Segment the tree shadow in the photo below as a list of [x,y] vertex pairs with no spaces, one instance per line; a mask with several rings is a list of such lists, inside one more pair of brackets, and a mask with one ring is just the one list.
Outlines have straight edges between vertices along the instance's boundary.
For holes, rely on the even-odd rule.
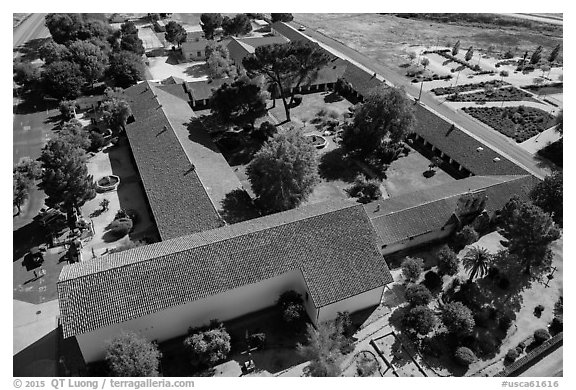
[[560,170],[563,166],[563,139],[548,144],[533,155],[537,162],[537,166],[541,168],[545,168],[549,169],[554,172]]
[[31,248],[38,246],[46,242],[46,237],[47,231],[37,221],[33,221],[28,224],[14,231],[13,232],[13,262],[18,260],[28,253]]
[[454,352],[458,346],[458,342],[456,338],[446,333],[437,333],[429,337],[424,338],[421,343],[421,347],[419,351],[427,366],[435,370],[448,370],[452,376],[460,377],[465,375],[467,368],[456,363],[453,358]]
[[206,75],[207,73],[207,68],[208,70],[207,64],[203,63],[205,64],[198,64],[187,67],[184,71],[185,74],[191,77],[201,77]]
[[17,96],[22,100],[18,104],[13,106],[13,113],[17,115],[23,115],[30,114],[42,111],[58,109],[58,101],[51,99],[44,99],[41,93],[39,93],[38,88],[30,91],[24,91]]
[[341,180],[351,184],[362,171],[353,161],[345,157],[345,152],[341,147],[324,153],[320,158],[319,167],[319,173],[322,178],[329,181],[337,180]]
[[226,194],[225,198],[221,201],[221,209],[219,212],[222,217],[228,224],[232,224],[256,218],[260,216],[260,213],[252,200],[246,191],[242,189],[236,189]]
[[166,61],[167,64],[173,65],[177,65],[186,59],[183,56],[180,52],[175,50],[170,50],[172,51],[169,51],[168,57]]
[[40,58],[38,52],[40,47],[45,43],[53,39],[51,38],[37,38],[28,41],[21,45],[20,45],[13,49],[14,54],[19,52],[21,61],[30,62]]

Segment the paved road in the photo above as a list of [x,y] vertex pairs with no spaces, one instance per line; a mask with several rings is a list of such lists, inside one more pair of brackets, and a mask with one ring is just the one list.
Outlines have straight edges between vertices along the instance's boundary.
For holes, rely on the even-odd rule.
[[[516,145],[515,141],[510,139],[471,117],[444,104],[430,94],[422,92],[421,102],[451,122],[456,124],[471,135],[489,145],[495,150],[530,172],[537,177],[542,178],[551,171],[541,166],[542,164],[529,152]],[[418,96],[419,90],[419,85],[412,84],[408,79],[394,70],[350,48],[344,44],[320,33],[306,26],[305,34],[323,44],[332,48],[357,63],[377,73],[390,83],[396,86],[402,86],[411,97]],[[296,28],[303,24],[295,20],[291,25]]]
[[[40,155],[41,149],[50,135],[53,124],[45,122],[48,118],[59,114],[58,110],[46,110],[46,106],[42,103],[38,103],[36,107],[32,106],[16,114],[16,106],[14,106],[15,112],[13,116],[13,163],[15,164],[25,157],[29,157],[36,160]],[[44,25],[44,16],[47,14],[33,14],[13,30],[13,47],[15,48],[31,40],[41,38],[45,38],[50,36],[48,29]],[[17,229],[27,224],[38,212],[43,205],[45,196],[44,192],[33,188],[30,193],[29,199],[25,204],[21,215],[13,219],[13,229]],[[18,53],[14,51],[14,58]]]
[[48,29],[44,26],[44,18],[46,14],[40,13],[35,13],[30,16],[23,22],[17,27],[13,31],[13,47],[15,48],[21,45],[30,40],[40,38],[46,38],[50,36]]

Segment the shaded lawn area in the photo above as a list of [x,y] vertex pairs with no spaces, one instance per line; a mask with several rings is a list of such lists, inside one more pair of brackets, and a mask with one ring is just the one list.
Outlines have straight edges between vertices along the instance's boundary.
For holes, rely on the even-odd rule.
[[[321,109],[333,110],[339,115],[338,119],[342,120],[342,115],[349,112],[348,110],[353,104],[343,98],[336,98],[334,93],[328,91],[324,92],[312,93],[302,95],[302,102],[297,106],[290,109],[291,120],[291,124],[297,127],[301,127],[305,123],[309,123]],[[270,108],[269,112],[281,122],[284,124],[286,117],[283,103],[281,99],[276,99],[276,104],[274,108]],[[291,97],[287,97],[288,103]]]
[[[245,338],[247,334],[266,333],[266,345],[262,350],[252,351],[251,354],[256,366],[256,372],[266,371],[273,374],[306,361],[296,352],[296,344],[305,342],[305,328],[304,323],[295,328],[290,327],[283,322],[280,314],[274,306],[257,312],[251,313],[224,323],[225,328],[231,337],[231,351],[226,362],[235,361],[240,365],[248,360],[247,349]],[[213,376],[216,370],[215,368],[204,370],[199,372],[194,370],[190,363],[189,353],[183,348],[183,342],[187,336],[183,336],[161,343],[159,347],[163,354],[162,360],[163,376]]]
[[455,179],[441,169],[435,168],[436,173],[432,176],[427,178],[423,174],[429,170],[430,160],[414,150],[410,147],[410,153],[392,162],[386,172],[386,178],[384,184],[390,197],[394,197],[404,194],[421,190],[431,187],[454,181]]

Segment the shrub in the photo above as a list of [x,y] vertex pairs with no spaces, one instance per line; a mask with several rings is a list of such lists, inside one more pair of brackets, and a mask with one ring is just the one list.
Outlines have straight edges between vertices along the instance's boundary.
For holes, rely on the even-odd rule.
[[277,132],[277,128],[273,124],[268,121],[266,121],[261,124],[259,128],[255,128],[252,132],[252,136],[257,139],[263,142],[265,142]]
[[368,377],[375,373],[378,368],[378,363],[375,358],[365,352],[357,361],[357,372],[358,376],[363,377]]
[[534,332],[534,342],[537,344],[541,344],[545,341],[551,338],[551,336],[549,332],[545,329],[539,329]]
[[382,195],[380,188],[380,182],[376,180],[372,179],[367,180],[364,175],[359,175],[355,180],[354,184],[346,189],[345,190],[348,194],[350,196],[358,199],[359,202],[364,204],[379,199]]
[[450,333],[461,336],[471,334],[475,324],[471,310],[460,302],[453,302],[445,305],[442,312],[442,321]]
[[561,316],[555,316],[552,321],[549,327],[551,333],[553,334],[557,334],[563,331],[563,317]]
[[195,366],[212,366],[227,357],[230,350],[230,336],[222,324],[215,328],[197,332],[187,337],[184,341],[184,347],[190,351],[192,364]]
[[290,304],[283,310],[282,315],[283,320],[288,323],[294,323],[302,319],[305,309],[303,305],[299,304]]
[[124,377],[141,377],[158,376],[158,368],[160,359],[162,355],[158,350],[155,344],[140,336],[134,333],[122,333],[107,344],[105,360],[109,370],[113,376]]
[[422,259],[416,258],[406,257],[401,266],[402,268],[402,274],[407,282],[415,282],[419,278],[423,268],[424,263]]
[[68,121],[74,118],[76,103],[76,101],[72,100],[64,100],[59,103],[59,109],[64,120],[64,121]]
[[89,150],[93,152],[95,152],[99,151],[102,147],[106,146],[108,142],[105,137],[101,133],[97,132],[91,132],[90,135],[90,145]]
[[511,316],[506,314],[505,314],[501,316],[498,321],[498,326],[501,330],[505,332],[508,331],[508,330],[512,324],[513,320]]
[[438,260],[438,270],[441,275],[455,275],[459,270],[460,261],[457,256],[455,252],[447,245],[443,245],[437,253],[436,256]]
[[409,331],[422,335],[425,335],[429,333],[433,330],[437,323],[437,318],[433,311],[429,307],[425,306],[416,306],[409,311],[402,319],[402,326]]
[[454,240],[456,244],[463,247],[471,244],[479,240],[479,236],[472,226],[466,225],[454,235]]
[[335,321],[337,326],[340,326],[342,330],[342,335],[347,338],[351,338],[353,336],[354,332],[354,327],[350,318],[349,312],[345,311],[343,312],[338,312]]
[[281,294],[277,301],[277,305],[281,311],[283,320],[288,323],[293,323],[301,319],[305,311],[303,304],[303,300],[300,294],[293,290],[289,290]]
[[538,313],[542,313],[545,309],[545,307],[544,306],[540,304],[535,307],[534,311]]
[[526,347],[526,343],[527,342],[523,341],[521,342],[520,342],[516,348],[519,352],[520,353],[522,353]]
[[256,334],[251,334],[248,339],[248,343],[251,348],[259,348],[259,349],[263,348],[266,342],[266,334],[264,333],[254,333]]
[[413,284],[408,287],[405,292],[405,296],[407,301],[413,306],[427,305],[432,301],[432,296],[429,290],[425,286],[417,284]]
[[132,229],[133,225],[131,218],[121,218],[113,221],[110,225],[110,233],[116,237],[123,237],[127,235]]
[[475,362],[476,362],[477,358],[473,351],[468,348],[464,347],[459,347],[455,352],[454,357],[457,363],[461,365],[466,367]]
[[509,362],[513,362],[518,358],[520,354],[515,347],[512,349],[508,350],[507,354],[506,352],[505,360]]
[[435,290],[441,286],[442,284],[442,279],[437,273],[433,271],[430,271],[425,274],[424,283],[424,285],[430,290]]

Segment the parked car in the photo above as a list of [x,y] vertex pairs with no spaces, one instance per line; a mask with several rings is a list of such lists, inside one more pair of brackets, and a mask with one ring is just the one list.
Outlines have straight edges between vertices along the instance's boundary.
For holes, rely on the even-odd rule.
[[297,29],[300,31],[305,31],[306,29],[306,27],[302,25]]

